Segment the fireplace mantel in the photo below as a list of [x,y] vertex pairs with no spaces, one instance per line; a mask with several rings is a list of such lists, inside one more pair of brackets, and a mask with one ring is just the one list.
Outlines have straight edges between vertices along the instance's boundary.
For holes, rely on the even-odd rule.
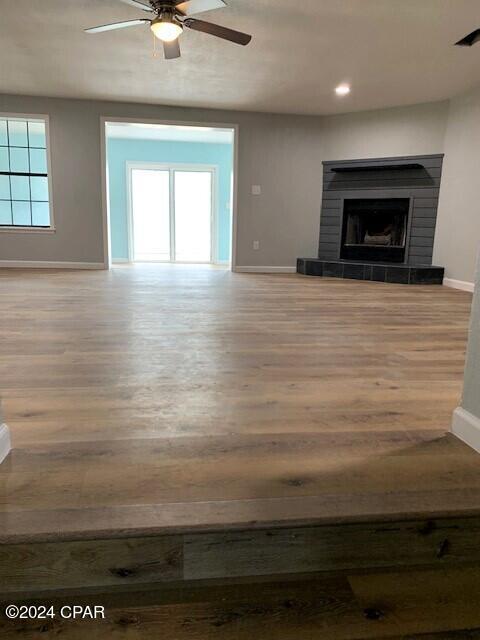
[[374,165],[344,165],[331,167],[331,171],[335,173],[350,173],[354,172],[377,171],[413,170],[420,170],[424,169],[423,165],[418,163],[400,163],[396,164]]

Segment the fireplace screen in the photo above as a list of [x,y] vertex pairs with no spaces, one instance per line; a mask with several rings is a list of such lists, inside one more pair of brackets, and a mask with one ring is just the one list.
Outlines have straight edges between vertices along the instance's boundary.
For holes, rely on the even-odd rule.
[[409,198],[389,198],[385,199],[345,199],[344,206],[341,258],[372,260],[391,262],[403,262],[405,257],[409,203]]

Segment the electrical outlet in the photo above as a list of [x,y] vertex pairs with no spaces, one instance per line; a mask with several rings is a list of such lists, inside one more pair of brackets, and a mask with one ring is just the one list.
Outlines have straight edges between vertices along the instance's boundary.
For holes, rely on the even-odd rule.
[[260,246],[260,242],[258,240],[254,240],[256,241],[253,241],[253,249],[255,250],[259,250]]
[[261,195],[261,186],[259,185],[252,185],[252,190],[251,188],[252,195]]

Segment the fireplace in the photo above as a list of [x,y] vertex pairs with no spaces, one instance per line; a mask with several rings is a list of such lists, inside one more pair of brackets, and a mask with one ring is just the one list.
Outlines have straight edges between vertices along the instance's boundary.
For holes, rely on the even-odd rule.
[[348,260],[360,260],[386,262],[403,263],[405,259],[410,202],[410,198],[359,198],[357,199],[345,199],[343,209],[343,221],[341,241],[340,258]]
[[432,265],[438,201],[442,169],[443,155],[425,155],[366,159],[358,159],[323,162],[323,189],[318,252],[318,257],[297,259],[297,271],[302,274],[323,277],[331,277],[405,284],[442,284],[444,274],[444,267]]

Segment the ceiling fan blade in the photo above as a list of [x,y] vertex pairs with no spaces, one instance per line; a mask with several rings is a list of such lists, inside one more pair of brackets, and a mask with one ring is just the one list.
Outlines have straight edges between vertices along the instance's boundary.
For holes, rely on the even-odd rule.
[[114,30],[135,26],[146,24],[150,24],[151,21],[148,19],[136,19],[138,20],[133,20],[104,25],[99,26],[86,29],[85,30],[86,33],[99,33]]
[[227,6],[225,1],[221,0],[189,0],[185,1],[180,1],[177,3],[175,8],[181,12],[184,15],[188,16],[216,9],[222,8]]
[[165,60],[166,59],[173,59],[180,58],[181,56],[180,46],[178,38],[171,42],[163,42]]
[[218,25],[193,18],[186,18],[183,23],[188,28],[215,36],[244,46],[249,44],[253,36],[240,32]]
[[119,0],[122,2],[138,9],[141,9],[148,12],[153,12],[153,10],[151,6],[139,1],[140,0]]
[[472,46],[478,42],[480,41],[480,29],[476,29],[476,30],[466,36],[457,42],[456,41],[455,45],[460,46]]

